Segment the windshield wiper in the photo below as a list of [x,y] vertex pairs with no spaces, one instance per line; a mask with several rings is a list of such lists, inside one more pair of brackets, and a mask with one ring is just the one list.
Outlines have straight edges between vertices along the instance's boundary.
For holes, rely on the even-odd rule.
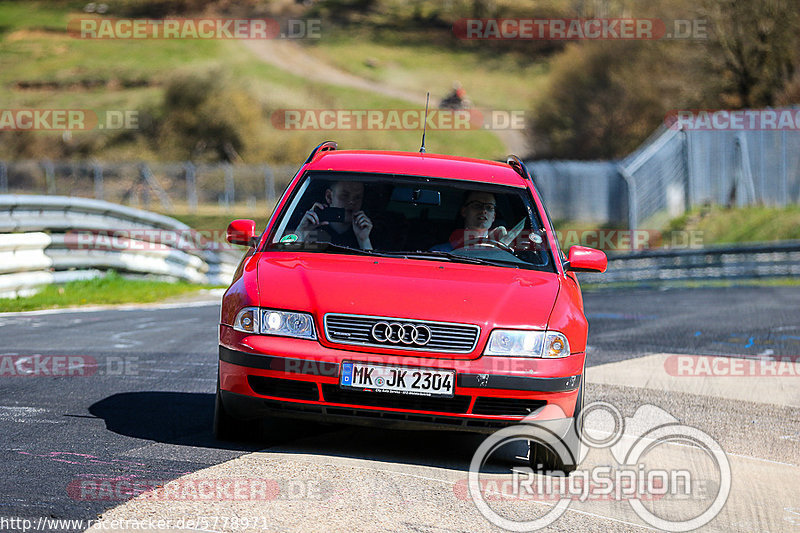
[[410,259],[419,258],[439,258],[451,261],[472,264],[478,264],[494,266],[500,265],[518,267],[519,265],[514,262],[499,260],[491,260],[454,254],[450,252],[436,251],[429,251],[404,252],[396,254]]
[[357,255],[363,255],[383,257],[392,257],[392,255],[373,250],[368,250],[341,245],[328,242],[320,242],[318,243],[313,243],[313,248],[301,248],[302,251],[317,251],[316,248],[319,247],[319,251],[329,252],[330,251],[334,251]]
[[[405,251],[401,252],[368,250],[364,250],[347,246],[320,242],[322,243],[314,243],[308,247],[301,246],[297,247],[298,251],[311,252],[325,252],[334,251],[357,255],[398,258],[415,259],[437,259],[454,262],[495,266],[508,266],[519,268],[519,263],[499,259],[495,260],[491,260],[465,256],[442,251]],[[284,244],[285,248],[294,248],[297,243],[292,243],[294,246]]]

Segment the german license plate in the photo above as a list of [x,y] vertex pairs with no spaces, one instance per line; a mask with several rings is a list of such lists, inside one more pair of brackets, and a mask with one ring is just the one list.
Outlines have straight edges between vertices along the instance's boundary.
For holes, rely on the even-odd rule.
[[401,367],[353,362],[343,362],[341,368],[340,383],[342,387],[363,389],[417,395],[453,397],[454,393],[455,379],[455,371],[418,368]]

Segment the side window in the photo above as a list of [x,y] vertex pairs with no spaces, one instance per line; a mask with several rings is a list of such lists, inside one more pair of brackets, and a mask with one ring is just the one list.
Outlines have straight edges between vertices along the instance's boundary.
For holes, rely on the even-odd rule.
[[533,189],[535,194],[540,200],[545,212],[544,213],[545,219],[543,222],[546,226],[546,228],[550,230],[556,243],[557,250],[556,253],[558,254],[559,260],[562,264],[566,260],[558,238],[557,233],[552,223],[552,220],[548,211],[546,205],[542,196],[539,192],[534,181],[533,185]]
[[[272,243],[277,243],[284,236],[292,232],[302,216],[303,210],[298,209],[298,205],[303,205],[304,199],[308,194],[310,179],[307,177],[299,187],[290,203],[285,209],[278,227],[272,238]],[[299,212],[299,216],[296,214]]]

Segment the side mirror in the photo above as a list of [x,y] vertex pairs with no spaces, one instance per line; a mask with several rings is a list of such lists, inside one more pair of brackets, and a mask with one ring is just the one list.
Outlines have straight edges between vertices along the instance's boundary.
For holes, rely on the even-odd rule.
[[232,244],[248,246],[254,246],[255,230],[255,221],[247,219],[238,219],[231,222],[227,228],[226,237],[228,242]]
[[565,265],[567,271],[584,272],[604,272],[607,267],[607,258],[605,253],[599,250],[582,246],[573,246],[569,249],[567,266]]

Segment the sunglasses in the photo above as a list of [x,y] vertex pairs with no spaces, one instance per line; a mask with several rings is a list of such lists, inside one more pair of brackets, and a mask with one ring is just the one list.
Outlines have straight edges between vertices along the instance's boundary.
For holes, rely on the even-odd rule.
[[467,207],[474,209],[483,211],[484,210],[491,213],[495,212],[496,205],[492,203],[485,203],[478,201],[473,201],[466,204]]

